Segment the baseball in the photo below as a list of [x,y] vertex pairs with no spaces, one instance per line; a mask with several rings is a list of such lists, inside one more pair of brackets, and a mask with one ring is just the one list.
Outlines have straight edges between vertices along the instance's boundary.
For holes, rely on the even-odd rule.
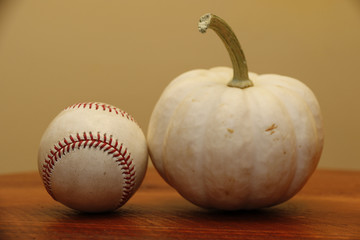
[[148,158],[147,147],[145,136],[133,117],[116,107],[102,103],[80,103],[68,107],[59,114],[50,124],[44,133],[40,142],[38,157],[38,166],[40,175],[47,191],[53,199],[71,208],[85,212],[102,212],[113,211],[125,204],[140,186],[146,171]]

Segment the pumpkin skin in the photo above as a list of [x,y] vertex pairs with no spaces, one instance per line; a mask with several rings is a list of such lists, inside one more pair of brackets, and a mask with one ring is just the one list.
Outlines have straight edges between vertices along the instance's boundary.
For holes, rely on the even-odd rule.
[[218,67],[208,70],[194,70],[183,74],[173,80],[163,93],[155,107],[150,120],[147,137],[151,160],[161,176],[185,198],[197,205],[202,207],[228,210],[251,209],[266,207],[284,202],[296,194],[303,186],[315,169],[320,158],[323,146],[322,118],[318,102],[311,90],[298,80],[274,74],[260,75],[248,73],[255,86],[243,89],[226,86],[232,75],[232,68]]

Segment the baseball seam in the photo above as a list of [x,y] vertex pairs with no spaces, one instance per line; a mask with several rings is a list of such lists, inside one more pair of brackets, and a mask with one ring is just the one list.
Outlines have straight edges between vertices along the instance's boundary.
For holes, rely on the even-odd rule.
[[45,162],[42,167],[42,178],[47,191],[55,200],[51,185],[51,177],[55,164],[66,154],[81,148],[93,148],[101,150],[111,156],[120,167],[124,178],[124,183],[122,196],[116,208],[122,206],[131,196],[133,192],[135,184],[135,169],[131,155],[126,148],[111,136],[108,137],[107,135],[98,133],[94,135],[92,132],[83,132],[82,135],[78,133],[65,138],[54,145],[45,159]]
[[129,114],[126,112],[120,109],[113,106],[101,103],[91,102],[88,102],[84,103],[80,103],[74,104],[66,108],[65,110],[74,109],[85,108],[90,109],[107,111],[111,113],[112,112],[116,114],[126,118],[131,121],[136,123],[135,119]]

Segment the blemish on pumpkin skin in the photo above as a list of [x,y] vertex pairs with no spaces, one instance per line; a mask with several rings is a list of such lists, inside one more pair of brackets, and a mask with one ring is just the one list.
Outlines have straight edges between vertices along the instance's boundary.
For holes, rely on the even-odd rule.
[[233,132],[234,134],[234,130],[229,128],[227,128],[227,131],[232,134]]
[[277,128],[278,126],[274,123],[264,131],[271,131]]
[[278,127],[274,122],[272,125],[268,127],[265,131],[270,133],[270,135],[274,134],[275,133],[275,129],[279,128]]

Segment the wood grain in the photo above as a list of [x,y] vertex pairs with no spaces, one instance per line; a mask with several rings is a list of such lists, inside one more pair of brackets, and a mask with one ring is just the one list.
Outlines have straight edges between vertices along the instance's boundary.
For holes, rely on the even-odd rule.
[[0,239],[149,239],[360,239],[360,172],[317,170],[302,191],[286,203],[270,208],[253,211],[228,212],[202,209],[193,205],[185,200],[164,182],[153,168],[150,167],[142,186],[130,201],[116,212],[104,214],[84,214],[68,208],[54,201],[46,192],[37,173],[25,173],[0,176]]

